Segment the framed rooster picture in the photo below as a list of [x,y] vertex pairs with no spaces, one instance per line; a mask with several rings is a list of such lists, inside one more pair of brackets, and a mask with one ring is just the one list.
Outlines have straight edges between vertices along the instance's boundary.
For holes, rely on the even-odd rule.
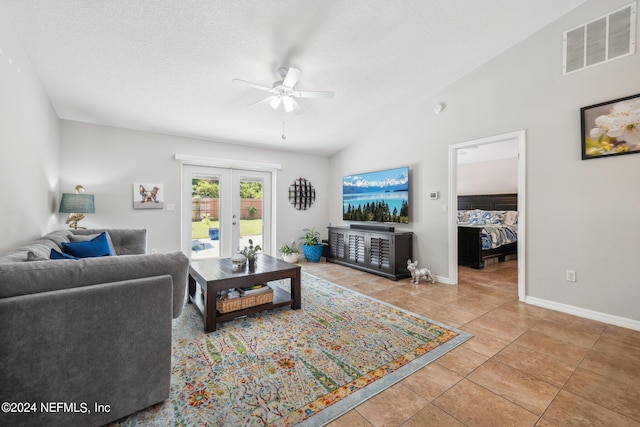
[[163,184],[155,183],[133,183],[133,209],[164,209],[164,195]]

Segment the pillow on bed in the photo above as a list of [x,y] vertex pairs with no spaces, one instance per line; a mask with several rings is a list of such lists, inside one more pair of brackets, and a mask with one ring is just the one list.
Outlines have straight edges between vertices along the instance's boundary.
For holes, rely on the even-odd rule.
[[485,224],[485,220],[483,216],[484,211],[478,210],[471,210],[473,211],[469,211],[469,214],[468,223],[476,225],[483,225]]
[[505,217],[504,223],[508,225],[516,225],[518,222],[518,211],[507,211]]
[[489,216],[489,212],[482,210],[476,209],[469,212],[469,218],[468,222],[471,224],[478,225],[483,225],[487,224],[487,221]]
[[499,225],[503,225],[505,223],[506,211],[489,211],[489,216],[487,220],[487,224]]
[[488,211],[476,209],[477,210],[470,211],[468,223],[476,225],[499,225],[504,224],[505,216],[507,211]]
[[457,222],[460,223],[465,223],[469,222],[469,216],[470,214],[468,210],[458,210],[457,213]]

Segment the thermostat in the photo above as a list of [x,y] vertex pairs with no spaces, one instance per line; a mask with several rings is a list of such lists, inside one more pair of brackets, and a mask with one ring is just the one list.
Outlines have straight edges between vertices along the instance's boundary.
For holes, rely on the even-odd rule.
[[439,196],[439,192],[437,191],[431,191],[433,192],[429,192],[429,199],[433,200],[437,200]]

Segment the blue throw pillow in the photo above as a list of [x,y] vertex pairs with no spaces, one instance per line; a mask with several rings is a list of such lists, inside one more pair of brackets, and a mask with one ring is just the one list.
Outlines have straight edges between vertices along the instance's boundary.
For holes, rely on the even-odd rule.
[[50,255],[49,259],[55,260],[66,259],[78,260],[79,258],[63,253],[60,252],[54,249],[51,249]]
[[109,256],[113,255],[111,251],[106,233],[102,232],[101,234],[91,240],[78,242],[61,242],[62,248],[65,253],[73,256],[79,258],[96,257]]

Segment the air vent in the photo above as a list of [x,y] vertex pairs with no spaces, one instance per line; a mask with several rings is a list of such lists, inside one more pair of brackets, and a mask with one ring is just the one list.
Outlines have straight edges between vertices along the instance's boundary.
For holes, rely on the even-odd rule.
[[569,30],[564,33],[564,49],[563,74],[565,75],[635,53],[636,2],[634,2],[611,13]]

